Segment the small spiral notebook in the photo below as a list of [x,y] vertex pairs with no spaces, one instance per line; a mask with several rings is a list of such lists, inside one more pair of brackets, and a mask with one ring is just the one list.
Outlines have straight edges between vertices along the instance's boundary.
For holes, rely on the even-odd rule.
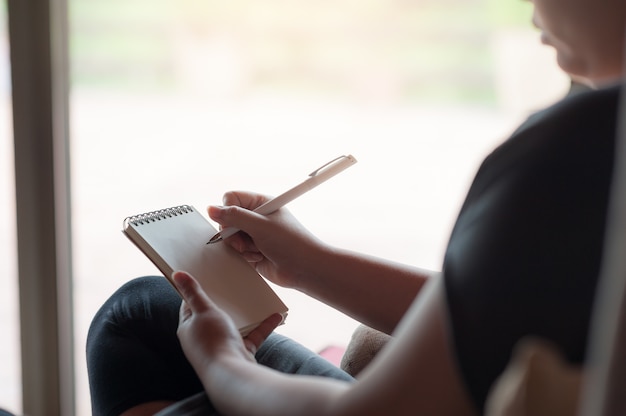
[[274,313],[283,315],[283,323],[289,309],[261,276],[235,251],[225,243],[206,244],[209,238],[218,231],[193,206],[184,205],[127,217],[123,224],[123,232],[157,267],[171,283],[171,274],[177,270],[183,270],[192,274],[212,300],[231,317],[242,334],[245,335]]

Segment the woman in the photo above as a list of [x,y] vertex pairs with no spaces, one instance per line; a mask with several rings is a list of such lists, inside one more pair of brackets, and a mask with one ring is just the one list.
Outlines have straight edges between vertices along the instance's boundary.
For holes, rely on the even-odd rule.
[[[469,192],[450,239],[441,275],[336,248],[315,239],[284,208],[269,216],[259,216],[251,211],[266,200],[263,196],[245,193],[226,193],[223,207],[209,207],[209,216],[224,227],[234,226],[244,231],[226,240],[267,278],[280,285],[295,288],[338,309],[368,325],[394,335],[394,339],[356,381],[334,369],[300,366],[309,359],[282,358],[286,350],[270,334],[279,321],[272,316],[243,340],[228,319],[199,288],[193,277],[179,271],[172,276],[184,299],[178,323],[174,322],[179,300],[153,278],[135,281],[114,295],[94,319],[88,341],[88,360],[94,414],[149,415],[198,390],[207,392],[190,406],[207,410],[213,405],[223,415],[476,415],[482,413],[489,390],[508,362],[515,343],[531,334],[552,341],[572,363],[583,363],[590,315],[598,275],[612,167],[620,87],[610,87],[621,79],[626,15],[626,2],[619,0],[534,0],[534,24],[541,30],[543,42],[556,48],[558,64],[576,80],[599,90],[576,95],[531,118],[484,161]],[[145,354],[125,356],[125,351],[134,348],[146,327],[152,327],[157,337]],[[298,360],[297,368],[278,368],[284,373],[257,364],[257,360],[273,367]],[[190,368],[182,356],[175,337],[164,328],[174,326]],[[178,374],[158,369],[167,360]],[[174,394],[180,380],[194,380]],[[161,392],[154,390],[168,380],[176,379]],[[322,374],[330,377],[312,377],[305,374]]]

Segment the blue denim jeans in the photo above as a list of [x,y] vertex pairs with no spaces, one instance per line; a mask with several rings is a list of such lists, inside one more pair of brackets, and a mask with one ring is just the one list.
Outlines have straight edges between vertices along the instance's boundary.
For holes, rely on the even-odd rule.
[[[215,414],[208,397],[204,394],[202,385],[183,353],[177,338],[178,314],[181,300],[178,294],[163,276],[149,276],[132,280],[119,289],[107,300],[94,317],[87,338],[87,361],[93,416],[116,415],[136,405],[152,401],[170,401],[179,402],[160,415],[174,415]],[[353,382],[352,377],[323,358],[294,341],[279,334],[272,334],[257,351],[256,358],[259,363],[282,372],[293,374],[317,375]]]

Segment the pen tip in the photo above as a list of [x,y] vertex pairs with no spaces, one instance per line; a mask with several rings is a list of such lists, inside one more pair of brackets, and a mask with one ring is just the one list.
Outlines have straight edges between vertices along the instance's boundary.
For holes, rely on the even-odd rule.
[[222,239],[221,235],[218,233],[209,240],[206,244],[212,244],[221,241]]

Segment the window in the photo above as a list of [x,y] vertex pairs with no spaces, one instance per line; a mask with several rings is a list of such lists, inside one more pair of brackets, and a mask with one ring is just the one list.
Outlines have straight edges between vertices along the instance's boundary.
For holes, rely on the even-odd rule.
[[[77,372],[78,414],[90,413],[83,352],[89,321],[108,295],[128,279],[157,271],[119,232],[125,216],[186,202],[202,210],[207,204],[219,203],[225,190],[246,189],[277,195],[325,161],[340,154],[353,153],[361,163],[288,207],[310,230],[331,243],[426,267],[438,268],[452,222],[479,161],[527,114],[564,94],[569,82],[557,71],[550,51],[538,45],[537,35],[530,27],[530,5],[512,0],[432,1],[266,1],[72,0],[70,4],[72,82],[71,105]],[[279,329],[313,349],[346,342],[355,323],[331,310],[290,291],[279,290],[292,310],[288,324]],[[525,62],[533,60],[532,74]]]

